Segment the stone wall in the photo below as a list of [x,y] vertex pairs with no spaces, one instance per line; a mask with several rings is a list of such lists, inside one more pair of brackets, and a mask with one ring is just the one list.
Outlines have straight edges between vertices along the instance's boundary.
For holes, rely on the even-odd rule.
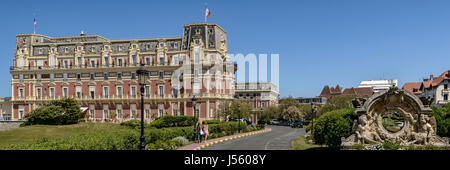
[[0,131],[2,131],[18,128],[20,124],[21,124],[26,121],[0,121]]

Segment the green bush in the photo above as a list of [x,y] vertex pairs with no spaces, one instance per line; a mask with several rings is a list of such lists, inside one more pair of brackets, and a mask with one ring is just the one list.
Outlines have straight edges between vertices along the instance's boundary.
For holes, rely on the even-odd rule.
[[194,119],[194,117],[190,116],[178,116],[166,115],[158,118],[149,125],[152,127],[160,128],[173,127],[178,127],[193,126],[197,119],[199,118]]
[[222,122],[219,120],[204,120],[203,123],[204,125],[205,121],[208,125],[213,124],[218,124]]
[[[126,126],[129,127],[133,129],[138,128],[140,128],[141,122],[140,120],[128,120],[130,121],[126,121],[119,124],[122,126]],[[145,128],[145,125],[144,126]]]
[[382,147],[383,145],[384,150],[397,150],[403,147],[402,146],[401,144],[397,142],[398,143],[390,142],[389,141],[384,143],[383,143]]
[[438,108],[432,107],[433,112],[433,116],[436,120],[437,124],[437,135],[441,136],[442,137],[450,137],[450,103],[441,108]]
[[80,107],[75,99],[71,98],[66,98],[60,100],[52,101],[49,105],[38,108],[34,110],[30,113],[25,115],[26,122],[22,124],[23,126],[30,125],[40,124],[51,125],[57,125],[76,124],[81,120],[84,115],[81,111]]
[[354,113],[355,109],[345,108],[346,109],[341,109],[328,112],[324,114],[314,121],[314,125],[313,138],[316,144],[325,144],[329,147],[334,148],[339,148],[341,142],[341,138],[350,136],[352,128],[353,122],[357,117],[356,113]]

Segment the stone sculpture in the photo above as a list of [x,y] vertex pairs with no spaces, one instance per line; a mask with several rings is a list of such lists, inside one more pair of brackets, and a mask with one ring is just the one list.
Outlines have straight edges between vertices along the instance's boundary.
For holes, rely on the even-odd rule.
[[[367,145],[380,144],[386,142],[395,142],[404,145],[408,145],[412,144],[417,145],[427,145],[429,144],[442,147],[450,147],[448,138],[442,138],[436,135],[436,121],[431,115],[432,111],[429,107],[428,102],[425,106],[422,101],[432,101],[432,99],[420,99],[413,94],[402,90],[392,86],[388,91],[381,93],[376,93],[366,101],[362,99],[356,99],[352,102],[357,109],[356,112],[359,117],[353,124],[352,135],[346,138],[343,137],[341,145],[345,148],[350,148],[356,144],[363,144]],[[397,126],[398,131],[393,132],[385,127],[390,125]],[[393,115],[400,116],[402,118],[396,117],[393,119],[389,118]]]

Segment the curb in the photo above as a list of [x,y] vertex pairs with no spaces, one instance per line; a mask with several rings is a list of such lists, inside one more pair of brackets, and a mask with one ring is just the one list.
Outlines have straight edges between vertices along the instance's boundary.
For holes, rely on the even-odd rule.
[[260,130],[261,131],[248,132],[244,134],[240,134],[235,136],[227,137],[224,139],[215,140],[201,145],[193,149],[194,150],[200,150],[212,145],[225,142],[226,141],[241,138],[245,137],[262,133],[269,132],[273,129],[269,128],[266,128],[268,129]]

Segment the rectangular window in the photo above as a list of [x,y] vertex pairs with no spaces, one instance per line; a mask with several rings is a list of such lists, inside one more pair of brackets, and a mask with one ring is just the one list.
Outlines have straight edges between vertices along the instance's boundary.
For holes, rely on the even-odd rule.
[[67,73],[64,73],[63,76],[64,81],[67,81],[68,80],[68,76]]
[[176,116],[178,115],[178,104],[173,104],[172,108],[173,106],[173,115]]
[[41,74],[37,74],[36,77],[37,81],[40,82],[41,80]]
[[199,63],[200,59],[200,54],[198,49],[195,49],[194,54],[194,63],[197,64]]
[[104,98],[108,98],[109,96],[109,87],[108,86],[104,86],[103,88]]
[[118,63],[117,64],[118,66],[122,66],[122,58],[118,58]]
[[173,65],[179,65],[179,55],[174,55],[173,58]]
[[164,97],[164,87],[165,86],[161,85],[159,87],[159,95],[160,97]]
[[77,73],[77,81],[81,81],[81,74],[79,73]]
[[117,86],[117,94],[118,98],[122,98],[122,86]]
[[109,119],[109,110],[108,105],[104,105],[103,108],[103,118],[105,119]]
[[76,96],[79,100],[81,98],[82,94],[82,86],[76,86]]
[[93,119],[95,118],[95,105],[89,105],[90,118]]
[[95,86],[89,86],[90,94],[91,99],[94,99],[95,95]]
[[52,74],[54,73],[50,74],[50,81],[54,81],[54,74]]
[[106,73],[108,72],[104,73],[104,80],[108,80],[108,73]]
[[158,113],[158,117],[162,117],[164,114],[164,105],[160,104],[159,106]]
[[95,67],[95,60],[93,59],[91,59],[91,67]]
[[122,74],[123,73],[119,72],[117,74],[117,80],[122,80]]
[[137,73],[133,72],[131,74],[131,79],[134,80],[136,79],[136,74]]
[[41,88],[39,87],[36,89],[37,93],[37,99],[41,99]]
[[107,56],[105,57],[104,58],[105,62],[105,66],[108,67],[109,67],[109,57]]
[[40,69],[42,68],[42,60],[37,60],[37,64],[39,70]]
[[132,62],[133,66],[136,66],[136,62],[137,64],[136,59],[136,55],[132,55]]
[[20,74],[19,77],[20,82],[22,82],[24,79],[24,75],[22,74]]
[[444,95],[444,101],[448,101],[448,95],[446,95],[448,94]]
[[90,80],[94,80],[94,73],[90,73]]
[[151,86],[147,85],[145,87],[145,95],[147,98],[150,97],[150,87]]
[[444,84],[444,89],[447,89],[448,88],[448,84]]
[[120,120],[122,117],[122,106],[123,105],[119,104],[117,106],[117,115]]
[[50,87],[49,90],[50,88],[50,98],[53,99],[54,99],[55,95],[55,91],[54,87]]
[[177,98],[178,96],[178,89],[177,88],[173,88],[172,90],[173,94],[172,93],[173,97]]
[[164,73],[164,71],[159,71],[159,79],[163,79]]
[[68,97],[68,87],[63,87],[63,96],[64,98]]
[[131,86],[131,94],[132,98],[136,98],[136,86]]
[[24,87],[20,87],[19,90],[19,97],[24,97]]
[[81,69],[82,65],[82,58],[81,57],[77,57],[78,63],[78,67],[80,67]]
[[68,68],[68,60],[64,60],[64,68]]
[[145,112],[144,110],[145,114],[145,119],[149,119],[150,117],[150,105],[147,104],[143,107],[145,107]]
[[159,62],[160,60],[160,65],[164,65],[164,53],[160,53]]
[[150,57],[148,55],[145,59],[146,63],[146,65],[150,65]]
[[136,117],[137,112],[136,108],[136,104],[131,104],[131,113],[132,119],[135,119]]
[[26,106],[22,105],[19,105],[19,119],[22,119],[24,116],[24,107]]

